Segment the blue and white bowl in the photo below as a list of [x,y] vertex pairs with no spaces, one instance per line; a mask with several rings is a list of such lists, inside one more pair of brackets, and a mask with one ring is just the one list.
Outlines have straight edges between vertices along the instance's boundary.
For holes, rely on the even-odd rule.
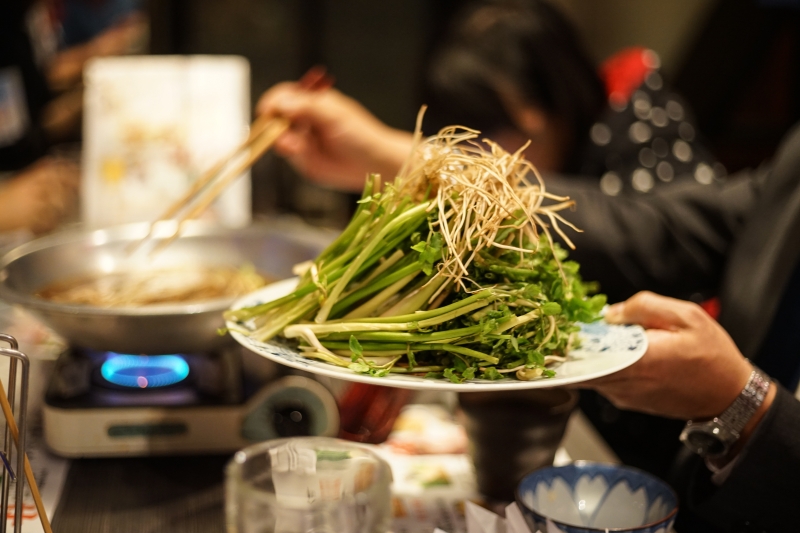
[[545,468],[535,471],[523,478],[518,487],[516,499],[528,525],[533,533],[581,533],[608,532],[668,533],[671,529],[678,511],[678,499],[673,490],[664,482],[642,471],[628,467],[596,463],[577,462],[566,466]]

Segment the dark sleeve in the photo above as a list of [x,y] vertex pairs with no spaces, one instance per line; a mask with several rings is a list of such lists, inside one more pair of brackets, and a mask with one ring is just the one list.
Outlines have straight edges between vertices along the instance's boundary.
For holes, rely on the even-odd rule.
[[711,523],[726,531],[786,532],[798,530],[798,496],[800,492],[800,403],[782,387],[778,387],[778,392],[774,402],[740,456],[726,481],[718,488],[710,482],[710,472],[703,467],[697,469],[689,494],[689,508]]
[[567,219],[581,229],[582,233],[564,230],[577,247],[569,256],[580,263],[583,279],[598,281],[611,302],[623,300],[641,290],[649,290],[662,294],[685,299],[705,298],[715,294],[722,275],[726,255],[735,237],[743,225],[757,195],[760,172],[744,172],[727,178],[722,182],[705,185],[690,180],[660,185],[652,193],[614,197],[605,195],[600,189],[596,179],[549,176],[545,178],[547,191],[570,197],[576,201],[575,211],[563,213]]

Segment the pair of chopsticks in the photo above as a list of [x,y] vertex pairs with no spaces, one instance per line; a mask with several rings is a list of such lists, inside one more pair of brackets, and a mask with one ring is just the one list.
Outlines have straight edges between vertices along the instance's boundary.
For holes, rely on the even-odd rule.
[[[26,452],[24,459],[24,474],[40,518],[43,530],[47,533],[52,533],[51,525],[47,516],[41,496]],[[4,387],[0,381],[0,407],[1,407],[16,446],[19,450],[19,431]],[[6,520],[5,515],[0,519]],[[16,482],[20,483],[21,479]]]
[[[140,240],[132,242],[127,252],[131,253],[153,237],[155,227],[160,222],[172,219],[179,213],[184,212],[177,220],[177,226],[173,234],[154,247],[151,254],[163,249],[179,236],[184,222],[199,216],[215,201],[220,194],[261,157],[290,126],[289,120],[281,117],[260,116],[252,123],[248,138],[232,152],[223,158],[197,179],[185,196],[174,203],[155,221],[150,226],[148,233]],[[333,80],[322,67],[313,67],[302,76],[298,83],[300,87],[308,91],[322,91],[332,86]],[[230,169],[224,173],[225,168],[232,166]]]

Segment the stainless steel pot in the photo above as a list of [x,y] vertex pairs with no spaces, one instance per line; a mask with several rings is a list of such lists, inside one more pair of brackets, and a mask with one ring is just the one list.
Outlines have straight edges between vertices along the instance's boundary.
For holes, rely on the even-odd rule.
[[[188,224],[179,239],[151,258],[143,249],[129,257],[125,250],[127,244],[145,236],[149,227],[147,223],[122,226],[103,230],[65,232],[37,239],[11,250],[0,261],[0,299],[24,307],[73,345],[99,350],[133,354],[155,354],[201,352],[218,347],[226,341],[216,331],[224,325],[221,313],[231,305],[232,298],[188,304],[153,305],[136,308],[105,308],[55,303],[33,296],[42,288],[54,282],[123,270],[142,270],[196,266],[239,266],[249,262],[264,274],[280,279],[290,276],[293,264],[314,258],[330,240],[330,236],[293,222],[276,220],[258,223],[243,229],[227,229],[200,223]],[[167,235],[174,228],[159,226]]]

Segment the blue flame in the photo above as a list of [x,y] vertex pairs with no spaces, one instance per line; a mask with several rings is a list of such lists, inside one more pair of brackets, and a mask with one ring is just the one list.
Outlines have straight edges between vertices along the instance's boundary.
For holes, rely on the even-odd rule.
[[111,353],[101,367],[101,375],[109,382],[122,386],[136,388],[150,388],[168,386],[183,380],[189,375],[189,366],[185,359],[178,355],[165,355],[149,356],[116,354]]

